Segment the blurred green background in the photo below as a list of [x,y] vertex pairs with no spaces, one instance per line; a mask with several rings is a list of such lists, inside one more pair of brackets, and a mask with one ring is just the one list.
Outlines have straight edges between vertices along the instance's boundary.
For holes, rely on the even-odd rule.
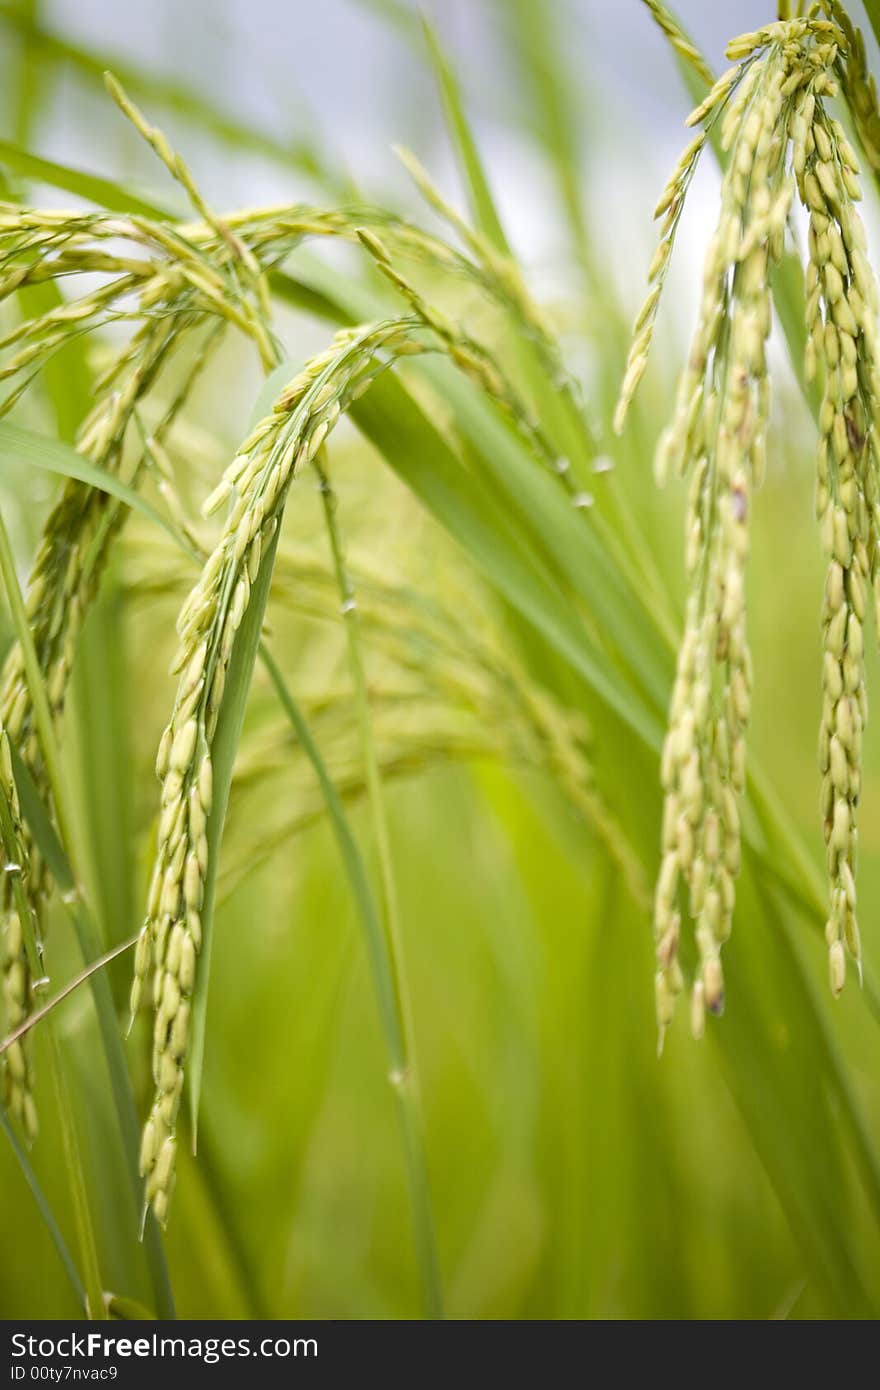
[[[726,962],[728,1011],[696,1046],[681,1015],[656,1059],[650,926],[604,846],[573,811],[551,775],[441,739],[443,701],[414,696],[383,715],[387,747],[404,750],[388,788],[447,1313],[456,1318],[729,1318],[874,1316],[880,1307],[880,1021],[852,979],[838,1003],[828,997],[824,943],[766,866],[745,874]],[[256,679],[224,850],[198,1160],[183,1155],[167,1242],[179,1313],[197,1317],[408,1318],[419,1306],[402,1153],[368,966],[348,888],[307,767],[291,755],[266,683]],[[397,139],[414,148],[456,206],[465,204],[415,9],[397,0],[119,6],[0,4],[3,137],[17,147],[166,194],[161,171],[106,99],[99,75],[109,65],[185,154],[215,206],[367,198],[425,217],[388,147]],[[656,492],[650,462],[692,326],[701,246],[712,222],[718,178],[707,157],[685,223],[643,392],[623,441],[611,436],[609,419],[651,248],[653,202],[681,145],[689,102],[676,66],[642,4],[467,0],[434,7],[439,34],[459,73],[508,234],[583,386],[588,416],[613,470],[592,480],[634,519],[674,613],[682,602],[681,487]],[[156,824],[155,747],[172,702],[173,616],[189,580],[171,551],[139,520],[128,526],[102,599],[89,622],[66,733],[93,893],[110,943],[137,929]],[[774,416],[767,481],[756,505],[748,595],[756,690],[750,744],[809,862],[823,870],[816,758],[823,565],[812,513],[813,430],[780,343],[774,345]],[[652,878],[660,807],[656,764],[525,629],[352,428],[345,429],[332,456],[355,573],[417,588],[475,631],[482,626],[564,705],[588,717],[597,783]],[[59,1015],[108,1279],[120,1278],[129,1211],[89,994],[82,989]],[[270,610],[273,646],[296,693],[319,712],[323,691],[342,691],[340,719],[320,717],[330,764],[342,777],[352,760],[343,655],[330,597],[316,580],[313,610],[292,574],[290,589]],[[77,1316],[77,1307],[6,1142],[0,1145],[0,1313],[4,1318]],[[197,500],[245,430],[259,384],[254,365],[230,349],[200,387],[184,427]],[[861,921],[866,962],[880,970],[880,744],[869,724],[861,829]],[[25,572],[54,488],[48,476],[20,469],[0,475],[0,497]],[[724,38],[774,16],[766,3],[692,4],[678,8],[720,70]],[[68,1235],[71,1227],[59,1140],[39,1049],[42,1131],[31,1158]],[[303,482],[286,521],[285,555],[327,571],[317,497]],[[289,357],[304,357],[326,341],[328,326],[290,315],[280,321]],[[78,963],[60,917],[50,938],[53,981],[66,980]],[[148,1099],[145,1025],[127,1043],[142,1110]],[[472,743],[489,742],[498,712],[490,702],[466,710]],[[11,169],[13,191],[54,207],[70,199]],[[388,673],[379,639],[367,646],[377,686]],[[121,1004],[130,978],[127,958],[111,970]],[[876,251],[877,199],[871,190],[866,215]],[[353,822],[369,844],[369,824],[355,796]]]

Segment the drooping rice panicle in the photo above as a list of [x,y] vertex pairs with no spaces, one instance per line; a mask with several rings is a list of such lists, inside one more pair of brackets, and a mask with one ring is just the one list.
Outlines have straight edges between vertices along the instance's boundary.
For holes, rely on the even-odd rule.
[[857,161],[839,123],[828,114],[822,92],[808,97],[799,115],[795,155],[801,198],[809,212],[809,261],[807,269],[808,368],[820,363],[824,392],[820,411],[816,503],[822,539],[828,562],[823,613],[823,702],[819,744],[822,779],[821,809],[827,852],[831,908],[826,930],[832,992],[838,994],[843,986],[847,950],[860,968],[860,945],[856,911],[857,815],[862,776],[862,737],[867,717],[864,626],[871,585],[878,591],[878,542],[880,538],[880,481],[876,404],[880,383],[877,364],[877,285],[867,259],[865,233],[855,205],[860,196]]
[[[832,906],[828,929],[832,986],[837,993],[843,980],[844,944],[859,955],[855,908],[855,811],[860,789],[860,739],[865,716],[862,625],[867,591],[877,568],[876,501],[878,494],[873,425],[877,291],[864,254],[864,235],[853,205],[859,196],[856,161],[842,129],[825,111],[825,100],[839,91],[836,73],[844,37],[834,22],[814,16],[776,23],[730,43],[727,55],[738,63],[694,116],[716,118],[723,111],[720,141],[729,154],[722,181],[720,219],[706,258],[699,323],[679,386],[674,419],[658,445],[656,472],[661,482],[671,468],[692,478],[687,523],[688,603],[661,769],[664,791],[663,856],[655,903],[657,1015],[661,1041],[684,981],[678,959],[683,897],[695,925],[698,964],[692,988],[691,1019],[694,1034],[701,1035],[706,1011],[720,1013],[724,995],[720,951],[731,930],[740,848],[738,799],[745,782],[745,733],[751,701],[751,664],[745,636],[744,585],[751,497],[763,474],[769,395],[765,347],[771,324],[770,264],[781,256],[794,188],[810,216],[807,375],[822,364],[825,394],[820,421],[818,508],[830,561],[825,610],[824,704],[821,740],[823,802]],[[657,296],[653,296],[640,317],[621,396],[621,419],[643,368]],[[664,192],[659,211],[681,210],[682,186],[693,166],[690,146]]]
[[700,132],[687,147],[670,176],[655,210],[655,217],[664,217],[660,241],[649,269],[648,278],[651,288],[634,322],[632,342],[629,349],[624,377],[614,415],[614,428],[617,433],[622,431],[628,410],[646,368],[653,332],[685,196],[706,139],[705,132]]
[[[82,624],[97,589],[110,547],[128,512],[109,495],[71,479],[47,518],[28,587],[28,614],[54,718],[60,718]],[[111,368],[95,386],[97,401],[80,428],[76,447],[91,464],[136,483],[145,455],[143,448],[132,456],[127,446],[129,426],[142,402],[152,392],[168,357],[205,317],[216,318],[214,300],[184,276],[181,284],[164,266],[152,266],[148,275],[131,275],[117,260],[112,268],[119,273],[111,283],[115,297],[136,291],[136,303],[145,321],[115,358]],[[50,805],[21,653],[16,643],[7,655],[0,684],[0,717],[37,787]],[[3,991],[9,1019],[25,1010],[31,987],[30,967],[15,930],[14,911],[8,882],[0,900],[5,946],[2,957]],[[41,365],[57,345],[55,335],[95,314],[99,321],[113,299],[107,292],[90,291],[75,313],[62,319],[55,308],[36,320],[27,320],[7,341],[12,345],[24,337],[32,338]],[[36,922],[41,926],[49,879],[38,851],[31,845],[27,891]],[[20,264],[12,274],[0,278],[0,299],[25,283]],[[194,378],[189,374],[169,411],[168,424],[181,407]],[[13,375],[28,364],[14,359],[6,364],[6,375]],[[15,238],[14,258],[33,251]],[[162,314],[152,312],[161,295],[169,294]],[[0,246],[6,243],[0,228]]]
[[[28,613],[53,715],[61,717],[75,649],[86,613],[95,591],[108,538],[107,529],[119,512],[107,494],[70,481],[47,520],[28,589]],[[42,795],[50,802],[22,654],[15,643],[4,664],[0,689],[0,719]],[[113,472],[120,464],[125,427],[143,383],[143,373],[132,372],[127,389],[101,399],[82,432],[80,446],[85,457]],[[4,884],[2,902],[4,941],[4,994],[8,1018],[26,1013],[31,986],[30,970],[14,920],[16,915],[9,884]],[[29,846],[31,863],[26,889],[40,931],[48,882],[45,866],[35,847]],[[174,326],[170,319],[162,323],[153,345],[157,366]]]
[[162,811],[146,921],[137,948],[131,1006],[136,1011],[151,967],[156,1011],[153,1038],[154,1101],[144,1132],[141,1159],[146,1198],[159,1220],[165,1222],[174,1181],[175,1127],[182,1092],[198,954],[202,937],[200,912],[208,863],[207,821],[212,801],[212,748],[236,635],[248,606],[250,594],[282,516],[290,485],[302,464],[314,458],[341,415],[397,357],[426,350],[421,321],[407,318],[340,332],[330,350],[313,360],[282,392],[272,413],[256,426],[204,507],[208,514],[229,503],[230,509],[222,536],[179,616],[180,644],[173,668],[181,673],[174,711],[161,743],[156,769],[162,783]]
[[692,1003],[694,1031],[701,1032],[702,1008],[720,1014],[724,997],[720,951],[730,932],[740,854],[738,796],[744,785],[744,735],[751,695],[751,671],[745,631],[744,585],[751,492],[761,479],[769,397],[764,345],[770,329],[769,259],[779,251],[792,191],[775,133],[782,108],[785,65],[781,53],[772,51],[758,70],[750,105],[731,142],[731,158],[722,184],[721,215],[706,258],[699,322],[679,389],[674,422],[659,446],[661,476],[670,462],[692,478],[687,525],[688,602],[662,766],[664,792],[663,857],[655,904],[657,1014],[661,1041],[683,982],[677,955],[681,926],[678,902],[680,881],[687,885],[699,956]]

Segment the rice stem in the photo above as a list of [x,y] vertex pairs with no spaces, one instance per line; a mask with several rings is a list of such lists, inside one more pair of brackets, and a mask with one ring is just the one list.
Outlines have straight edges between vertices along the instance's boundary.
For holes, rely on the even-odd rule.
[[356,600],[346,566],[335,498],[320,452],[313,463],[318,480],[346,635],[349,667],[353,683],[368,800],[373,826],[382,893],[382,933],[370,945],[391,1064],[389,1078],[396,1098],[404,1137],[415,1226],[415,1232],[425,1314],[430,1320],[443,1318],[443,1297],[424,1140],[424,1129],[416,1057],[412,1042],[411,1004],[406,974],[386,807],[371,720],[370,703]]

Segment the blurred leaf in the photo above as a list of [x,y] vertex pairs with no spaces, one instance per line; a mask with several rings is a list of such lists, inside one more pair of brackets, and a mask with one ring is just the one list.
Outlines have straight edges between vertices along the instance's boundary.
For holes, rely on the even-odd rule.
[[384,950],[382,927],[363,860],[343,805],[307,723],[291,694],[280,670],[269,650],[263,647],[261,656],[280,702],[317,777],[364,933],[364,938],[373,968],[379,1005],[386,1031],[392,1037],[396,1037],[397,1026],[394,999],[389,993],[388,974],[383,964]]
[[[24,820],[60,891],[61,898],[75,931],[84,964],[88,966],[101,956],[101,945],[98,930],[79,892],[73,872],[30,774],[13,744],[11,748],[14,774]],[[136,1213],[141,1194],[139,1171],[140,1131],[119,1026],[108,978],[100,969],[90,976],[90,982],[127,1165],[132,1200],[130,1214],[132,1236],[136,1231]],[[164,1317],[174,1317],[174,1304],[158,1226],[148,1212],[144,1229],[143,1242],[158,1308]]]
[[98,206],[113,211],[149,217],[164,217],[173,216],[167,207],[145,199],[136,193],[127,191],[114,181],[34,155],[5,140],[0,140],[0,166],[24,177],[59,188]]
[[433,68],[440,92],[454,148],[468,192],[474,224],[498,250],[508,254],[510,249],[497,213],[491,191],[465,112],[457,80],[451,67],[444,54],[435,31],[427,18],[423,16],[424,31]]

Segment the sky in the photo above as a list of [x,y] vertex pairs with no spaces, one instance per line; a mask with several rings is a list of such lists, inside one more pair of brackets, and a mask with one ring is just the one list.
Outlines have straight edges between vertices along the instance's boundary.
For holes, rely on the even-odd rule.
[[[110,54],[133,57],[152,70],[184,79],[237,114],[278,133],[314,128],[360,172],[382,171],[390,141],[420,137],[429,145],[441,141],[441,127],[430,75],[382,12],[402,10],[414,16],[424,8],[432,17],[468,87],[478,123],[485,125],[489,140],[503,138],[495,127],[516,118],[516,85],[497,40],[497,17],[508,0],[437,0],[422,6],[408,0],[185,0],[142,0],[136,5],[110,0],[42,0],[42,14],[56,32]],[[680,89],[665,42],[639,0],[532,0],[562,36],[571,82],[582,101],[585,116],[595,118],[597,105],[626,128],[650,120],[653,140],[678,139],[682,109]],[[771,12],[765,0],[679,0],[678,13],[716,65],[723,64],[723,48],[734,11],[736,32],[759,25]]]

